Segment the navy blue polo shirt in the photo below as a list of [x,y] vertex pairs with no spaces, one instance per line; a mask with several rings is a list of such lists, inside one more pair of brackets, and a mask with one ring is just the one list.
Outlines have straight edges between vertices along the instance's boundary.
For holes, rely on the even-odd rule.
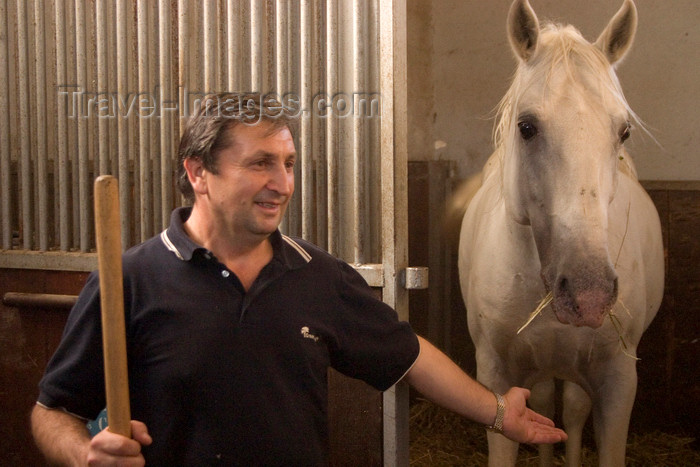
[[[327,369],[329,365],[348,376],[361,379],[380,390],[388,389],[408,371],[419,353],[419,342],[407,322],[399,322],[395,311],[377,299],[359,274],[343,262],[307,242],[275,232],[270,238],[274,253],[247,293],[234,273],[187,236],[182,226],[191,209],[175,209],[168,230],[123,254],[125,310],[132,418],[146,423],[154,443],[143,450],[148,465],[325,465],[327,461]],[[62,409],[86,419],[94,418],[105,405],[98,278],[92,273],[68,319],[63,338],[40,383],[39,405]]]

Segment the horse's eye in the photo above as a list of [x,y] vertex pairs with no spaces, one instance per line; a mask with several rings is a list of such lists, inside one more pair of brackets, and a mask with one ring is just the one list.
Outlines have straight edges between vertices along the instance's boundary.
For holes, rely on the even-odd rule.
[[537,135],[538,131],[535,125],[528,121],[522,121],[518,123],[518,127],[521,135],[523,139],[527,141],[531,139]]
[[620,142],[623,143],[630,137],[631,130],[631,126],[629,123],[621,130],[619,138],[620,138]]

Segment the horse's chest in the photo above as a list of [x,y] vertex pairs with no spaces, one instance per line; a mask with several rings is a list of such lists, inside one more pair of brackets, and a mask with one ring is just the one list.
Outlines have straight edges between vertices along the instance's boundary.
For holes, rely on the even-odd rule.
[[521,335],[516,335],[509,341],[496,348],[504,368],[507,368],[513,382],[519,384],[552,378],[553,377],[578,382],[583,384],[614,363],[613,355],[619,352],[618,343],[602,334],[594,332],[587,328],[574,328],[552,329],[552,327],[562,328],[562,325],[553,324],[550,328],[546,322],[544,326],[533,326],[522,331]]

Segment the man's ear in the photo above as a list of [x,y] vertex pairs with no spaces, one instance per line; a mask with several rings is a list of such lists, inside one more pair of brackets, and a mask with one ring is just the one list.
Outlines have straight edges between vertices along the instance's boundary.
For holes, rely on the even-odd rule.
[[200,158],[194,158],[190,157],[185,159],[183,163],[185,169],[190,183],[195,194],[204,194],[207,192],[206,177],[207,172]]

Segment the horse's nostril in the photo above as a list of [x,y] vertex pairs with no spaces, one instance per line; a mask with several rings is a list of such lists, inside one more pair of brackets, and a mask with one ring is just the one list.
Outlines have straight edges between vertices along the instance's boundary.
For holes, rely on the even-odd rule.
[[568,280],[565,276],[561,276],[563,277],[560,277],[558,282],[557,284],[557,288],[559,293],[566,293],[568,290]]
[[579,305],[576,300],[575,291],[571,289],[573,285],[566,276],[562,275],[557,279],[555,288],[553,291],[557,306],[561,309],[568,309],[578,313]]

